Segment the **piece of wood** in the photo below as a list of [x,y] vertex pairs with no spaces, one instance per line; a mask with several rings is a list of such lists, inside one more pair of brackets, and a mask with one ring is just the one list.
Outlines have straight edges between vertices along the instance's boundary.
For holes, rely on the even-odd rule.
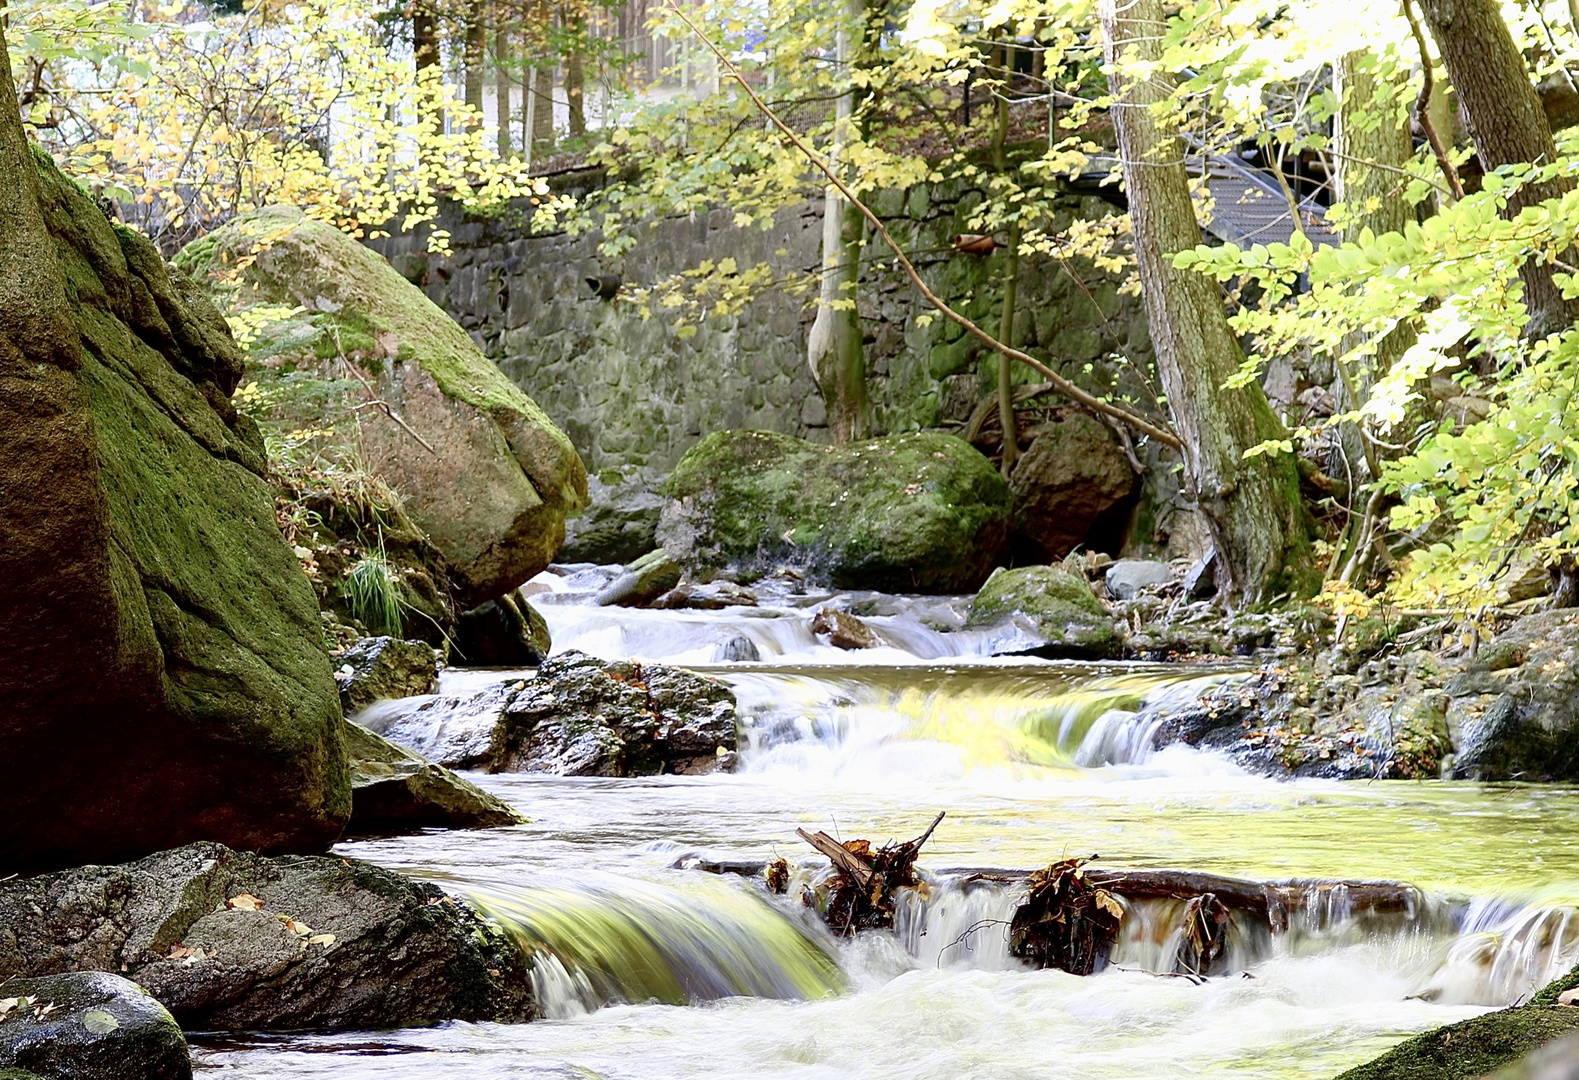
[[812,834],[802,829],[796,829],[797,835],[826,857],[843,872],[864,886],[868,886],[876,872],[870,863],[851,852],[841,843],[822,831]]

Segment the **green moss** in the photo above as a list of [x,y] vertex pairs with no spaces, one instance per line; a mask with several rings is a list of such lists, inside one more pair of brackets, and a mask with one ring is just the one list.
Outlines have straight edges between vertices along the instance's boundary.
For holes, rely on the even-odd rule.
[[1411,1038],[1374,1060],[1343,1073],[1337,1080],[1474,1080],[1512,1062],[1545,1043],[1579,1030],[1579,1008],[1533,1005],[1504,1010],[1445,1027]]
[[961,439],[933,433],[908,434],[825,448],[771,432],[727,431],[708,435],[683,458],[668,482],[667,493],[682,502],[680,531],[686,536],[670,545],[693,572],[733,565],[763,567],[787,561],[838,587],[862,587],[904,591],[971,589],[982,581],[1000,558],[1007,538],[1012,500],[1008,487],[986,459]]
[[993,572],[972,603],[967,623],[970,627],[989,627],[1016,615],[1028,619],[1054,651],[1084,655],[1115,656],[1123,646],[1111,616],[1083,578],[1056,566],[1031,566]]

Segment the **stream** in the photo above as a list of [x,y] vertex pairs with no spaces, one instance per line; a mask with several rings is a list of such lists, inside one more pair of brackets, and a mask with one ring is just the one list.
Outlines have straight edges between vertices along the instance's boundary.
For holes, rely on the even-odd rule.
[[[335,849],[472,895],[529,948],[545,1020],[523,1025],[461,1024],[375,1033],[195,1036],[195,1065],[215,1077],[428,1080],[534,1077],[652,1080],[683,1077],[918,1078],[1330,1077],[1414,1033],[1521,1000],[1579,960],[1579,790],[1569,786],[1416,782],[1269,781],[1187,746],[1150,751],[1150,734],[1131,721],[1139,703],[1191,680],[1233,678],[1235,668],[1043,661],[997,655],[1016,631],[964,632],[961,601],[842,593],[884,644],[847,654],[813,638],[808,617],[825,595],[766,594],[760,608],[666,611],[592,607],[602,569],[543,574],[527,586],[561,650],[681,664],[728,680],[740,700],[741,758],[734,774],[621,779],[472,774],[470,778],[529,814],[532,825],[340,843]],[[1178,904],[1132,904],[1109,968],[1090,978],[1027,969],[1008,954],[1005,925],[1019,897],[1015,884],[972,879],[975,868],[1036,868],[1062,856],[1098,854],[1100,868],[1179,868],[1257,879],[1337,878],[1406,881],[1420,890],[1407,911],[1383,915],[1353,908],[1339,892],[1292,906],[1281,930],[1231,934],[1231,974],[1203,981],[1167,976],[1178,934]],[[932,877],[900,907],[896,929],[837,943],[799,903],[800,868],[785,897],[771,897],[756,878],[684,868],[699,863],[813,862],[796,827],[883,842],[918,835],[940,809],[948,813],[918,861]],[[447,671],[440,693],[466,694],[521,672]],[[759,661],[720,662],[745,638]]]

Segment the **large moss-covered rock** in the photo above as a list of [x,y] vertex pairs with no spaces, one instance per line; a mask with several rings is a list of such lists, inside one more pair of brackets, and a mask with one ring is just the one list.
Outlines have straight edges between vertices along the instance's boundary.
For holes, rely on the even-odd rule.
[[0,980],[68,971],[117,971],[146,989],[185,1027],[211,1030],[393,1027],[446,1020],[522,1020],[536,1014],[524,958],[497,927],[464,902],[435,887],[355,860],[320,856],[264,858],[205,843],[163,852],[127,865],[92,866],[0,884]]
[[64,349],[8,309],[0,318],[0,613],[1,783],[7,809],[0,827],[0,871],[129,857],[205,837],[263,851],[320,851],[335,839],[350,809],[338,704],[312,589],[277,528],[259,434],[229,403],[242,366],[223,320],[198,289],[171,273],[147,238],[109,221],[94,201],[43,157],[31,158],[23,147],[24,182],[13,186],[12,162],[0,162],[0,273],[14,255],[55,292],[72,347]]
[[492,828],[526,823],[526,818],[499,798],[484,791],[448,769],[435,764],[353,722],[348,722],[346,737],[353,789],[353,810],[348,833],[397,833],[429,827],[450,828]]
[[1018,630],[1024,639],[1008,642],[1013,651],[1034,651],[1045,655],[1101,658],[1116,656],[1122,651],[1123,640],[1110,613],[1092,592],[1085,579],[1056,566],[1031,566],[995,571],[973,599],[966,625],[971,628],[1003,627]]
[[363,422],[360,435],[369,468],[404,497],[406,509],[450,563],[462,611],[498,597],[547,566],[564,538],[564,517],[586,503],[586,473],[569,440],[522,390],[507,379],[460,327],[380,257],[334,227],[305,217],[295,208],[275,207],[237,220],[188,247],[176,260],[196,272],[217,275],[255,253],[242,272],[243,286],[232,302],[242,308],[263,302],[305,307],[305,315],[273,324],[265,331],[313,357],[352,357],[367,369],[372,387],[403,421]]
[[671,478],[657,538],[692,574],[729,567],[765,572],[784,562],[801,568],[811,580],[843,588],[857,587],[902,592],[961,592],[976,588],[1005,555],[1013,500],[1007,486],[984,456],[956,437],[934,433],[906,434],[829,447],[763,431],[724,431],[707,436],[683,457]]
[[116,975],[96,971],[0,981],[0,1008],[0,1080],[19,1080],[37,1073],[55,1080],[190,1080],[192,1070],[189,1051],[183,1033],[169,1012],[137,984]]

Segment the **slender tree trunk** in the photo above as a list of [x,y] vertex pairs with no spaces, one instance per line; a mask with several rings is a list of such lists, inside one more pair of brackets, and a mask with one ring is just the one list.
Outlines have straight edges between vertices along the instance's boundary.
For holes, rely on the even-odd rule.
[[564,84],[568,108],[568,128],[570,136],[577,137],[586,133],[584,60],[582,40],[586,32],[586,19],[579,14],[567,19],[566,26],[574,36],[571,48],[566,58]]
[[[1119,99],[1113,110],[1133,231],[1133,242],[1158,370],[1183,450],[1186,482],[1209,524],[1218,555],[1219,592],[1230,605],[1255,604],[1286,590],[1303,590],[1311,586],[1309,533],[1293,457],[1284,453],[1244,457],[1246,449],[1286,435],[1257,383],[1236,391],[1222,388],[1243,362],[1243,354],[1228,325],[1217,286],[1206,276],[1174,267],[1173,256],[1202,242],[1188,187],[1181,140],[1161,132],[1149,107],[1168,96],[1167,76],[1158,68],[1165,25],[1161,0],[1099,0],[1111,92]],[[1136,60],[1155,69],[1138,79],[1126,69]]]
[[484,67],[487,37],[486,10],[484,0],[470,0],[467,9],[463,53],[463,74],[464,96],[466,104],[480,114],[483,107]]
[[[440,68],[440,54],[435,14],[432,9],[424,4],[415,9],[412,16],[413,48],[415,69],[419,84],[427,78],[442,79]],[[431,123],[436,131],[442,132],[445,124],[443,110],[432,103],[428,103],[425,107],[431,115]]]
[[[1406,114],[1378,102],[1378,92],[1384,88],[1373,68],[1374,56],[1358,51],[1345,54],[1334,68],[1334,87],[1341,101],[1334,122],[1334,148],[1337,154],[1336,199],[1346,205],[1351,216],[1344,230],[1344,241],[1357,242],[1365,228],[1377,235],[1403,231],[1414,214],[1401,192],[1407,180],[1403,169],[1415,154]],[[1417,338],[1412,326],[1401,324],[1375,344],[1375,356],[1368,366],[1343,372],[1345,388],[1354,386],[1350,407],[1359,408],[1374,380],[1387,372]],[[1355,475],[1375,474],[1374,452],[1362,442],[1361,433],[1350,424],[1343,429],[1344,452]],[[1343,345],[1347,352],[1365,343],[1364,335],[1352,335]]]
[[[808,336],[808,361],[824,395],[833,441],[844,442],[867,437],[871,431],[871,408],[865,380],[865,357],[857,303],[861,253],[865,241],[864,219],[851,211],[836,188],[831,184],[825,189],[822,246],[822,274],[817,314]],[[843,149],[850,139],[856,92],[853,88],[836,100],[834,133],[829,152],[830,165],[838,170]],[[841,71],[853,62],[855,53],[849,28],[842,23],[836,34],[835,52]],[[861,0],[846,0],[846,22],[857,26],[863,14]]]
[[[1498,0],[1421,0],[1421,7],[1458,96],[1478,156],[1486,172],[1514,163],[1550,164],[1557,156],[1549,124],[1517,45],[1503,19]],[[1532,258],[1521,268],[1525,303],[1531,314],[1526,336],[1539,337],[1569,328],[1579,315],[1579,304],[1566,302],[1553,279],[1554,267]],[[1560,180],[1524,186],[1510,198],[1506,213],[1511,219],[1526,207],[1563,195],[1572,186]]]
[[548,152],[553,149],[555,138],[553,110],[553,95],[555,67],[550,57],[543,57],[537,65],[533,92],[535,113],[532,125],[532,138],[537,150],[541,152]]
[[[1002,439],[1000,469],[1005,480],[1011,475],[1019,455],[1017,422],[1015,417],[1013,391],[1013,361],[1006,355],[998,354],[998,408]],[[1017,219],[1010,229],[1005,263],[1000,322],[998,339],[1008,346],[1014,347],[1013,330],[1016,304],[1019,261],[1020,226]],[[1007,95],[1013,69],[1013,47],[1005,46],[1003,53],[1006,76],[997,101],[997,122],[993,142],[994,165],[999,175],[1007,177],[1006,145],[1009,127],[1009,109]]]
[[511,116],[511,89],[514,76],[511,53],[510,29],[500,7],[494,34],[495,105],[497,128],[497,150],[501,159],[508,157],[512,151]]

